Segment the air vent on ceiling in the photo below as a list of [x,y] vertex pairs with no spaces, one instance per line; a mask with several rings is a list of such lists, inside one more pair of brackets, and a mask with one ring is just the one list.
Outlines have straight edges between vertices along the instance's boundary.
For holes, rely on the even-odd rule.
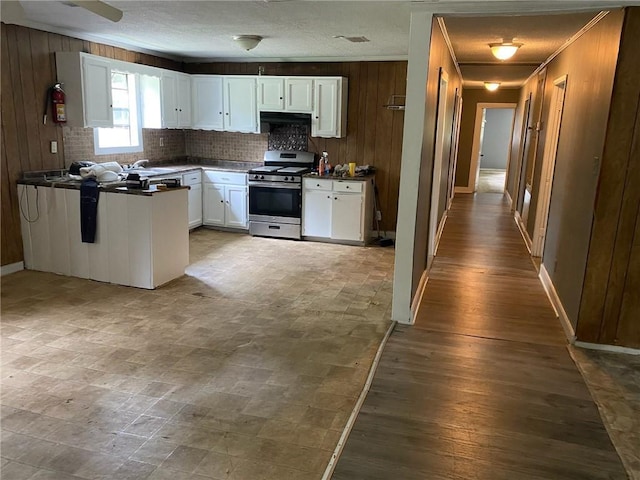
[[368,42],[371,41],[367,38],[363,36],[356,36],[352,37],[348,36],[339,35],[332,37],[335,38],[341,38],[353,43],[361,43]]

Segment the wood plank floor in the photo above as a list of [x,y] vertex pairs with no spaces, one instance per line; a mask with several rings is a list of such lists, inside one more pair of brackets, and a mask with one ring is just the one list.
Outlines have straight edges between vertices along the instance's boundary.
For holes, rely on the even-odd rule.
[[627,479],[626,473],[602,423],[598,410],[568,353],[563,332],[548,301],[503,196],[499,194],[457,195],[448,218],[415,326],[398,326],[388,341],[371,388],[334,473],[333,480],[380,479],[518,479]]

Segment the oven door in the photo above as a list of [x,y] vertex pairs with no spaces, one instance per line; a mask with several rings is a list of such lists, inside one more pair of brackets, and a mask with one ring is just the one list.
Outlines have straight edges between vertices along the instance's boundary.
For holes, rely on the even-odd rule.
[[301,184],[287,184],[275,182],[249,182],[249,220],[256,222],[276,222],[294,224],[301,224],[301,215],[302,195]]

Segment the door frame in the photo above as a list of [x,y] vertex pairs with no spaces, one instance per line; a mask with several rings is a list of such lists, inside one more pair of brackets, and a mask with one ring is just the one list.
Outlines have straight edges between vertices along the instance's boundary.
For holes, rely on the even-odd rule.
[[[480,164],[479,160],[480,148],[480,137],[482,126],[483,111],[486,109],[498,108],[507,109],[513,109],[515,119],[515,110],[518,103],[501,102],[503,103],[489,102],[480,102],[476,104],[476,110],[472,148],[467,186],[455,187],[459,193],[475,193]],[[512,151],[510,147],[508,154],[508,159],[507,170],[509,165]],[[510,144],[512,143],[513,135],[513,122],[510,138]]]
[[533,257],[542,257],[544,249],[552,189],[553,180],[563,114],[566,95],[568,75],[564,74],[553,81],[554,88],[552,92],[549,113],[547,119],[548,130],[545,136],[545,145],[543,154],[541,175],[536,210],[535,225],[531,251]]

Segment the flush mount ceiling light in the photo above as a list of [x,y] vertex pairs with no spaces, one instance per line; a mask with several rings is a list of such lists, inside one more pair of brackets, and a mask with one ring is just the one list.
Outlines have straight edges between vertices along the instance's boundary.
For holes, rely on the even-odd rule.
[[363,36],[352,36],[336,35],[332,37],[338,39],[343,39],[353,43],[363,43],[371,41],[367,37]]
[[484,82],[484,84],[485,88],[489,91],[495,91],[499,88],[500,84],[499,82]]
[[492,53],[497,59],[502,60],[506,60],[514,56],[517,51],[523,44],[519,43],[507,42],[500,43],[493,43],[489,44]]
[[261,41],[263,37],[255,35],[237,35],[233,36],[233,40],[243,49],[247,51],[251,50],[257,46]]

